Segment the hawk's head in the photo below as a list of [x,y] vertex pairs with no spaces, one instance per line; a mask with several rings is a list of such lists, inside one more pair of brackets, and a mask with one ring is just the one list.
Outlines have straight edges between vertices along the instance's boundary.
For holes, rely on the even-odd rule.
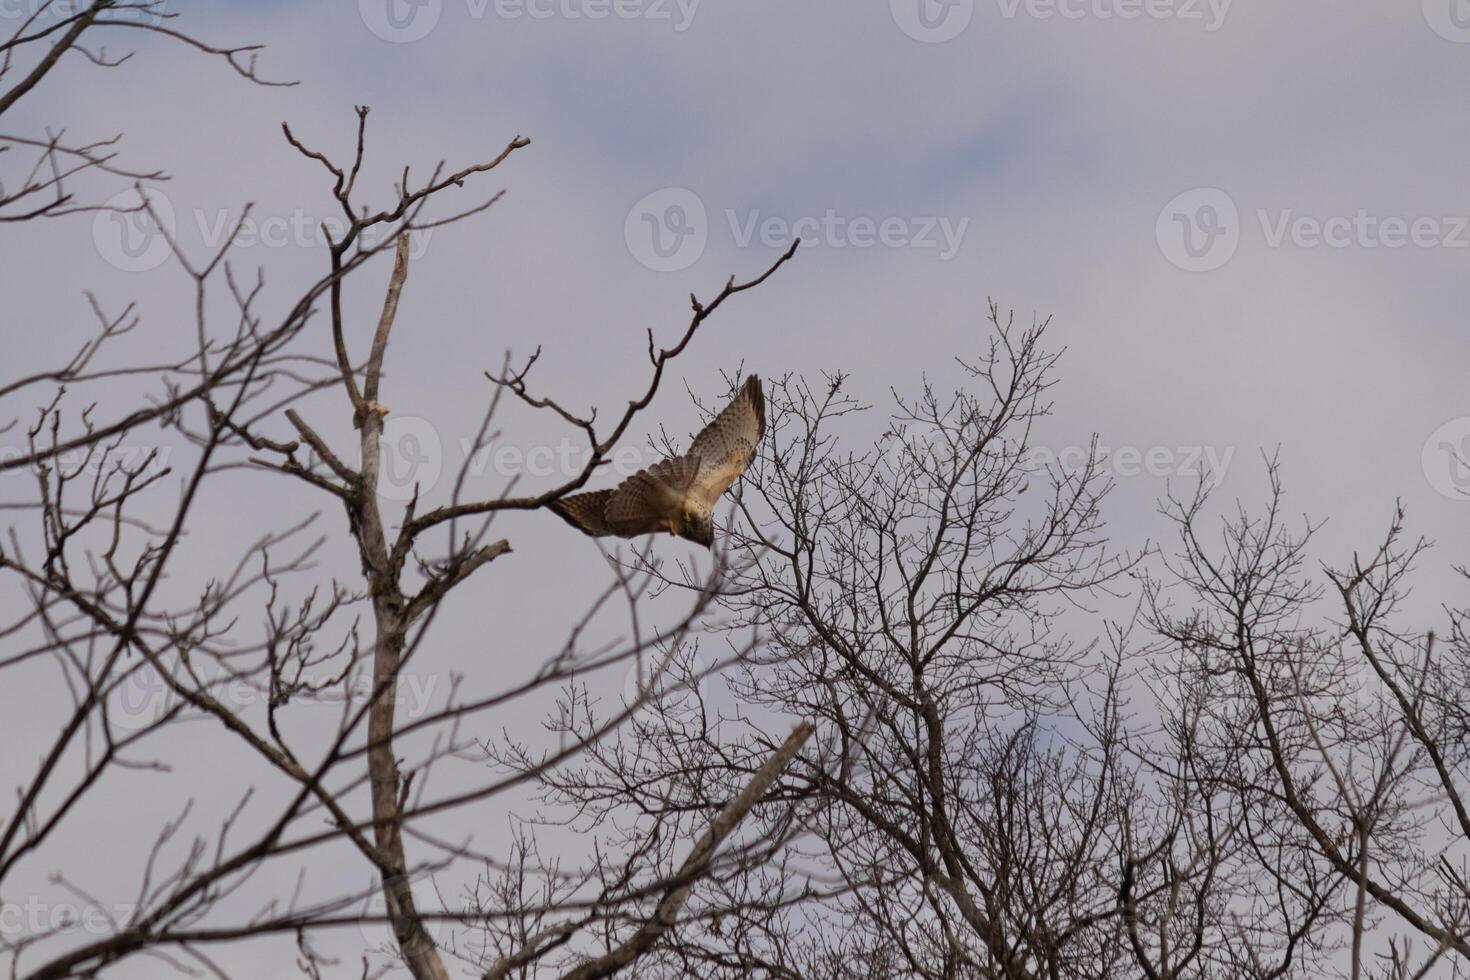
[[712,548],[714,531],[713,522],[711,516],[690,512],[682,514],[674,533],[678,536],[702,545],[708,548]]

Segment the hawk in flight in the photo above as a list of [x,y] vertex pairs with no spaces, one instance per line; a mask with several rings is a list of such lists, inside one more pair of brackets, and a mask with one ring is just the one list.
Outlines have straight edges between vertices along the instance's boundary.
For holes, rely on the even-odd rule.
[[664,531],[711,548],[713,541],[713,509],[717,500],[746,470],[765,431],[765,403],[760,379],[752,374],[731,402],[698,434],[687,453],[660,462],[629,477],[615,488],[575,494],[551,502],[549,506],[569,523],[591,536],[615,535],[626,538]]

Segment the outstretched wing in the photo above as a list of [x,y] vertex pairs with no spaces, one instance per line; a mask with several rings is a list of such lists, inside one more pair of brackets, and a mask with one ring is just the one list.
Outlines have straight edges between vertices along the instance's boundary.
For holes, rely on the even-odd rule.
[[703,464],[691,489],[706,509],[712,508],[715,502],[745,471],[754,457],[756,447],[764,434],[766,425],[764,396],[759,376],[751,375],[732,401],[694,439],[689,455],[699,457]]
[[550,507],[572,525],[592,536],[613,535],[631,537],[663,531],[676,532],[687,509],[702,511],[707,515],[718,498],[747,469],[765,429],[765,404],[760,379],[752,374],[733,400],[699,433],[687,454],[664,460],[629,477],[616,488],[572,495],[550,503]]
[[573,526],[592,536],[603,536],[612,533],[606,522],[605,513],[608,501],[613,492],[610,488],[567,496],[551,502],[548,506]]
[[672,524],[683,510],[683,502],[701,468],[700,457],[692,453],[662,461],[647,469],[638,471],[612,491],[604,512],[605,521],[610,533],[625,537],[632,537],[647,533],[672,530]]

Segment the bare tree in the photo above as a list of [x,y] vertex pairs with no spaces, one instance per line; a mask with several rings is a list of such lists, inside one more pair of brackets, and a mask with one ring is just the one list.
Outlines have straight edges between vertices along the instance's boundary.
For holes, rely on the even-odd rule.
[[1200,724],[1214,733],[1208,754],[1252,819],[1254,839],[1269,841],[1287,860],[1261,868],[1281,891],[1303,894],[1309,886],[1335,897],[1329,941],[1344,946],[1335,959],[1342,975],[1399,978],[1464,974],[1470,967],[1469,894],[1460,864],[1470,840],[1470,822],[1465,819],[1467,665],[1461,612],[1450,611],[1451,642],[1436,643],[1434,632],[1402,624],[1402,606],[1413,565],[1426,543],[1403,544],[1404,512],[1397,507],[1384,538],[1366,559],[1356,555],[1341,569],[1326,564],[1318,578],[1307,573],[1308,547],[1318,526],[1307,522],[1293,531],[1282,512],[1282,487],[1273,462],[1268,507],[1258,516],[1243,510],[1223,525],[1218,546],[1209,547],[1201,532],[1204,496],[1170,500],[1166,510],[1180,529],[1178,555],[1168,563],[1168,589],[1156,578],[1148,590],[1151,623],[1178,650],[1177,663],[1192,679]]
[[[487,372],[486,407],[448,501],[421,507],[417,489],[402,508],[381,495],[384,363],[408,283],[410,235],[485,212],[501,195],[491,192],[451,210],[432,210],[529,144],[519,136],[482,160],[414,179],[406,168],[386,203],[374,204],[359,183],[367,151],[367,108],[361,107],[352,157],[339,163],[283,126],[286,141],[326,174],[341,214],[320,277],[268,321],[264,278],[242,279],[226,245],[200,262],[170,239],[167,244],[195,287],[193,348],[150,364],[107,360],[138,320],[131,308],[114,315],[91,302],[99,330],[67,364],[0,381],[7,431],[24,435],[24,449],[3,459],[11,487],[30,477],[31,492],[4,501],[12,522],[0,553],[0,570],[23,601],[0,627],[8,648],[0,660],[7,684],[33,684],[40,669],[58,672],[71,701],[0,823],[0,889],[8,893],[21,873],[67,866],[57,847],[64,828],[107,817],[99,787],[118,773],[163,770],[149,749],[201,720],[228,734],[239,766],[264,773],[280,806],[261,813],[254,788],[242,791],[218,824],[202,832],[182,794],[178,818],[148,831],[152,847],[129,909],[92,901],[105,918],[80,940],[68,921],[6,933],[0,943],[16,977],[87,976],[135,956],[225,976],[209,944],[282,934],[296,938],[302,972],[318,977],[327,963],[312,940],[317,930],[361,923],[363,903],[379,892],[401,961],[415,978],[446,977],[466,964],[492,977],[548,968],[580,978],[613,974],[657,947],[693,884],[718,866],[717,852],[805,743],[811,728],[800,723],[713,819],[677,842],[684,860],[672,875],[638,875],[640,844],[621,863],[594,853],[580,870],[558,862],[554,872],[514,841],[498,854],[439,839],[425,827],[433,815],[483,804],[581,756],[657,694],[647,689],[583,741],[541,754],[528,774],[478,767],[478,777],[429,791],[434,764],[471,753],[520,751],[483,735],[508,706],[597,671],[677,648],[710,608],[728,569],[718,562],[684,608],[655,615],[644,609],[647,576],[615,569],[599,600],[565,620],[565,640],[548,637],[528,676],[469,698],[455,690],[435,709],[406,719],[396,713],[405,668],[435,657],[431,624],[455,589],[512,552],[510,540],[490,533],[501,511],[538,509],[583,485],[627,435],[705,321],[730,299],[776,272],[796,246],[750,282],[731,281],[693,313],[666,348],[649,331],[647,378],[608,422],[532,392],[527,375],[537,359]],[[203,588],[172,585],[203,502],[230,491],[221,476],[247,470],[294,482],[340,511],[362,571],[359,582],[323,578],[314,564],[329,535],[316,516],[285,519],[236,555],[209,550]],[[0,117],[76,54],[103,68],[120,63],[84,45],[104,30],[149,30],[221,58],[255,82],[254,48],[213,48],[174,28],[161,3],[94,2],[80,10],[26,21],[0,52]],[[528,494],[467,495],[470,462],[491,437],[504,399],[553,415],[587,442],[586,461],[559,484]],[[8,138],[7,150],[30,145],[38,159],[0,200],[13,220],[58,218],[94,207],[71,189],[84,171],[146,182],[162,175],[117,167],[108,141],[75,146],[52,139]],[[539,904],[426,905],[414,882],[456,863],[511,869],[552,882]],[[370,339],[360,345],[343,309],[349,282],[380,253],[392,252],[384,300]],[[434,921],[525,924],[532,916],[555,923],[503,950],[437,944],[427,928]],[[345,844],[378,881],[371,889],[309,893],[301,886],[318,853]],[[181,452],[124,457],[124,440],[148,431],[176,435]],[[356,446],[332,445],[320,417],[350,419]],[[90,896],[89,869],[73,867],[56,880],[75,895]],[[242,911],[233,904],[261,881],[273,882],[262,905]],[[124,717],[127,698],[142,690],[150,701],[146,718]],[[332,358],[309,355],[311,331],[330,332]],[[89,385],[114,397],[97,407],[72,407]],[[139,183],[136,209],[169,235]],[[610,922],[635,925],[632,936],[609,943]],[[116,381],[131,382],[132,405],[117,405]],[[221,289],[232,316],[211,318]],[[603,627],[625,609],[623,628]]]
[[[140,33],[158,35],[224,62],[244,78],[261,85],[294,84],[268,80],[257,73],[258,45],[223,47],[212,45],[174,26],[177,15],[167,11],[166,0],[40,0],[0,44],[0,118],[23,100],[33,100],[62,63],[82,58],[98,69],[114,68],[134,57],[132,53],[108,55],[105,42]],[[129,168],[120,161],[120,134],[78,140],[67,138],[63,129],[41,133],[0,133],[0,164],[6,177],[0,184],[0,222],[18,222],[98,210],[104,204],[73,188],[97,183],[89,178],[152,182],[168,179],[162,170]]]
[[[837,375],[817,385],[791,378],[769,398],[773,432],[730,520],[737,572],[720,596],[725,637],[757,627],[773,644],[713,684],[700,681],[708,657],[685,651],[663,681],[683,696],[661,699],[620,738],[596,746],[589,767],[544,776],[548,797],[599,827],[632,810],[643,833],[706,814],[771,747],[788,718],[815,718],[819,753],[799,760],[782,783],[799,814],[752,834],[787,844],[781,857],[702,882],[678,938],[644,967],[645,975],[813,977],[1166,978],[1462,975],[1464,971],[1464,792],[1466,664],[1462,614],[1452,614],[1452,644],[1392,624],[1417,547],[1401,548],[1401,514],[1374,556],[1314,581],[1304,565],[1307,538],[1283,530],[1276,472],[1266,518],[1240,513],[1222,527],[1223,554],[1212,553],[1199,535],[1208,493],[1165,503],[1181,532],[1179,553],[1115,555],[1106,550],[1100,509],[1108,487],[1097,458],[1072,473],[1042,466],[1032,448],[1032,426],[1045,412],[1056,357],[1042,347],[1044,325],[1021,330],[991,307],[991,336],[961,389],[945,395],[928,383],[914,401],[898,397],[881,437],[860,455],[844,451],[842,430],[858,407]],[[669,589],[699,589],[697,580],[644,564]],[[592,730],[590,715],[568,723],[571,731]],[[1074,644],[1064,626],[1096,638]],[[1111,622],[1091,607],[1123,609]]]
[[[1105,551],[1098,512],[1106,484],[1095,465],[1042,486],[1026,441],[1033,423],[1045,414],[1054,358],[1041,349],[1042,326],[1018,331],[991,311],[997,333],[977,363],[965,366],[977,389],[944,394],[928,384],[914,402],[900,399],[885,436],[863,455],[843,454],[831,430],[858,408],[835,375],[818,387],[791,379],[769,397],[772,439],[750,474],[729,539],[741,554],[740,570],[722,596],[725,632],[757,629],[773,637],[771,657],[742,666],[727,683],[739,707],[724,711],[700,694],[666,701],[626,739],[593,752],[603,767],[588,778],[555,782],[564,798],[616,812],[631,801],[653,826],[674,825],[718,799],[737,775],[767,753],[785,717],[817,718],[823,752],[792,769],[785,792],[805,801],[789,859],[774,880],[706,885],[707,922],[662,959],[672,976],[692,957],[725,975],[968,975],[1034,976],[1085,955],[1105,971],[1109,952],[1073,937],[1116,904],[1107,883],[1088,874],[1114,844],[1130,797],[1112,752],[1094,761],[1060,749],[1062,734],[1047,720],[1085,677],[1104,676],[1086,664],[1090,648],[1069,644],[1053,627],[1058,608],[1106,587],[1129,567]],[[650,745],[663,752],[665,779],[651,779]],[[1033,507],[1013,502],[1034,482]],[[698,590],[692,578],[667,578],[666,584]]]

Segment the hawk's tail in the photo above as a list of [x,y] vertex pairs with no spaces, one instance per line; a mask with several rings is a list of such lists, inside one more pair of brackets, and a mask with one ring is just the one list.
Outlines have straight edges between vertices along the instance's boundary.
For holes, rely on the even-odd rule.
[[607,489],[561,497],[549,503],[548,507],[573,526],[592,536],[603,536],[611,533],[606,523],[605,512],[607,503],[612,491]]

